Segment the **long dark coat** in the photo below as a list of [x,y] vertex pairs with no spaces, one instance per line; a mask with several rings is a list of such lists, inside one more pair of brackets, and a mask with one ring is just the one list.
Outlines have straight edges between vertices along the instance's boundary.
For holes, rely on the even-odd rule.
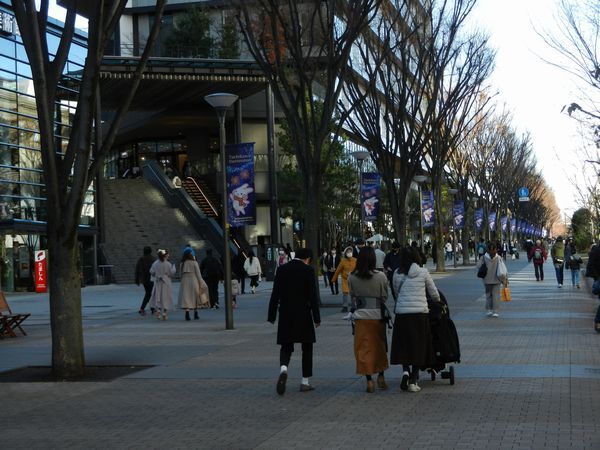
[[316,276],[313,268],[299,260],[293,260],[279,267],[276,273],[269,305],[268,322],[274,322],[279,309],[277,344],[300,343],[316,342],[314,323],[320,323],[320,313],[319,309]]

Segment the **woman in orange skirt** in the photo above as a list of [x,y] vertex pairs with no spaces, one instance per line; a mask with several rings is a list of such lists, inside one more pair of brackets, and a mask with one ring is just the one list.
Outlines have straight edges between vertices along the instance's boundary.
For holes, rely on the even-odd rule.
[[382,306],[388,298],[388,281],[386,275],[382,272],[375,270],[376,262],[375,251],[370,247],[365,247],[360,250],[356,263],[356,268],[348,278],[349,289],[352,304],[351,311],[353,320],[355,324],[354,343],[354,350],[356,361],[356,370],[358,374],[366,376],[368,393],[374,393],[375,385],[372,379],[372,374],[378,373],[377,386],[381,389],[388,389],[384,376],[384,371],[389,367],[387,355],[386,323],[382,319]]

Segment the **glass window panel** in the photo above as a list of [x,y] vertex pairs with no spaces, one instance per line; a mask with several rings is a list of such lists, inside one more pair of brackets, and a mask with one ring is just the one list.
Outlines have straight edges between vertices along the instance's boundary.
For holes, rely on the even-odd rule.
[[30,78],[18,75],[17,80],[18,92],[23,93],[33,96],[35,95],[34,85],[32,80]]
[[[40,149],[39,134],[35,133],[24,130],[19,130],[19,144],[28,147],[35,149]],[[24,166],[28,167],[26,164]]]
[[80,65],[82,67],[84,65],[87,53],[87,48],[81,46],[76,44],[72,42],[69,54],[69,61],[73,62]]
[[[19,151],[20,163],[20,167],[31,169],[42,169],[42,164],[41,153],[38,151],[27,149],[21,148]],[[40,172],[32,170],[22,170],[20,174],[21,180],[22,181],[41,183],[40,175],[41,176]]]
[[24,47],[21,43],[17,43],[16,46],[16,58],[22,61],[28,61],[28,58]]
[[16,143],[18,134],[17,129],[4,126],[0,125],[0,143],[3,143],[4,145],[9,144],[14,144]]
[[0,108],[5,110],[16,111],[18,110],[17,105],[17,95],[15,92],[11,92],[0,88]]
[[4,38],[0,38],[0,54],[13,58],[15,57],[16,50],[15,47],[15,43],[13,40]]
[[19,113],[31,116],[37,116],[37,111],[34,97],[29,96],[21,94],[18,94],[18,111]]
[[2,55],[0,55],[0,69],[10,72],[15,72],[16,70],[16,64],[15,60]]
[[17,62],[17,74],[22,75],[27,77],[31,77],[32,75],[31,71],[31,67],[26,63],[21,62]]
[[19,117],[18,124],[20,128],[24,128],[28,130],[37,131],[39,131],[38,124],[38,122],[36,118],[32,118],[24,115],[20,115]]
[[0,70],[0,87],[5,89],[12,90],[16,90],[17,85],[16,80],[16,74]]
[[51,55],[55,55],[58,48],[60,42],[60,38],[50,33],[46,33],[46,36],[48,44],[48,50]]
[[0,123],[4,125],[18,126],[18,117],[15,112],[1,111],[0,109]]

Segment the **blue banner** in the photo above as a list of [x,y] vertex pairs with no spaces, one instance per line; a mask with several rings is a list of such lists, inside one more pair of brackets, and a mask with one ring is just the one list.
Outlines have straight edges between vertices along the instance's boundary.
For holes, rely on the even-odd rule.
[[493,232],[494,231],[496,230],[496,216],[497,216],[496,212],[491,212],[489,213],[488,222],[489,230]]
[[242,143],[238,144],[231,144],[226,146],[226,177],[228,200],[228,221],[231,227],[238,227],[246,225],[252,225],[256,223],[256,208],[254,182],[254,143]]
[[504,233],[507,229],[507,225],[508,221],[507,216],[502,216],[500,219],[501,227],[501,229]]
[[453,213],[454,227],[457,229],[464,229],[465,221],[465,217],[464,202],[459,200],[455,200],[453,206]]
[[484,213],[483,208],[479,208],[474,210],[474,219],[475,229],[480,232],[483,228],[483,221]]
[[361,197],[363,220],[366,221],[373,221],[377,219],[379,208],[379,201],[381,185],[380,176],[378,173],[361,173]]
[[422,191],[422,222],[424,228],[433,226],[435,222],[434,205],[434,195],[433,191]]
[[517,221],[514,217],[510,222],[510,227],[511,233],[515,233],[517,229]]

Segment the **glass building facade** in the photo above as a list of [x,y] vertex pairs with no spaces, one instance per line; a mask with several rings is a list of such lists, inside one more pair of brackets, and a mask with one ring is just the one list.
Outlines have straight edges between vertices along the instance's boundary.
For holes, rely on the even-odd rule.
[[[44,231],[47,209],[34,87],[29,63],[9,2],[0,1],[0,287],[4,290],[27,290],[33,287],[32,265],[34,250],[45,249]],[[76,34],[59,88],[55,117],[55,137],[58,148],[66,149],[77,98],[78,75],[82,71],[86,53],[86,39],[84,35]],[[95,195],[93,185],[87,196],[82,215],[82,226],[94,227],[96,218]],[[60,38],[61,24],[50,19],[47,28],[47,39],[50,54],[56,51]],[[86,240],[82,237],[82,249],[85,255]],[[87,234],[91,236],[94,232],[87,229]],[[89,260],[87,266],[94,265]]]

